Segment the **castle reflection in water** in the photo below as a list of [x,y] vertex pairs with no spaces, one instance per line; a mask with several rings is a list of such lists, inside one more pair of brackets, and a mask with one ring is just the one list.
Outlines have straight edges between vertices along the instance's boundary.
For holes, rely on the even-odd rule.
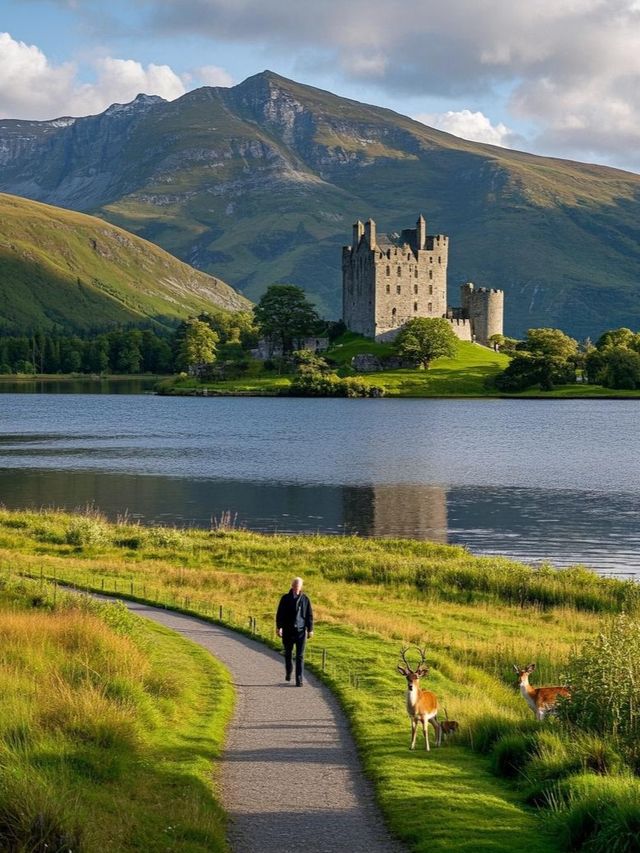
[[344,532],[374,537],[389,538],[410,538],[448,543],[447,491],[440,486],[404,485],[381,485],[343,488]]

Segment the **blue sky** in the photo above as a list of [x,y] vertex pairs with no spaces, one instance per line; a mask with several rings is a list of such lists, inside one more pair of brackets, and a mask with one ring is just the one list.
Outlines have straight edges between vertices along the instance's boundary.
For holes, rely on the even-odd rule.
[[92,0],[0,0],[0,117],[43,118],[100,111],[114,100],[131,100],[139,89],[172,98],[201,84],[229,85],[265,68],[345,96],[389,107],[461,136],[542,153],[611,164],[634,170],[640,168],[640,16],[638,0],[539,0],[534,7],[505,0],[414,0],[413,5],[397,0],[296,0],[158,0],[112,0],[108,5]]

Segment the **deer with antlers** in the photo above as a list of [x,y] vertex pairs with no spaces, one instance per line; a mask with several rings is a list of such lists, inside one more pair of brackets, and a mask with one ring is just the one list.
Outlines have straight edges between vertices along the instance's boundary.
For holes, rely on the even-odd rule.
[[415,749],[415,745],[418,723],[422,724],[426,750],[430,751],[427,722],[433,726],[436,736],[436,745],[440,747],[442,735],[441,727],[437,719],[438,709],[438,700],[433,692],[421,689],[419,685],[420,678],[428,674],[429,668],[425,660],[425,650],[418,649],[422,659],[415,670],[411,668],[406,658],[409,647],[401,649],[400,655],[404,665],[398,665],[398,671],[407,679],[407,695],[406,702],[407,712],[411,721],[412,732],[410,750]]
[[514,664],[514,669],[518,677],[517,681],[521,694],[539,721],[543,720],[546,714],[554,711],[559,697],[570,699],[570,692],[567,687],[557,686],[551,686],[535,688],[529,684],[529,674],[536,669],[536,663],[531,663],[523,669]]

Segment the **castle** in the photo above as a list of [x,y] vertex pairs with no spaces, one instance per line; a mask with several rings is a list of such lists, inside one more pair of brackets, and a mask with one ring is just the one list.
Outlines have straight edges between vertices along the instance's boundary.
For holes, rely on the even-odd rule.
[[353,226],[352,245],[342,247],[343,286],[343,320],[349,330],[379,341],[392,340],[408,321],[417,317],[442,317],[448,319],[454,332],[460,339],[489,345],[491,335],[503,333],[504,292],[500,290],[477,288],[470,282],[461,286],[461,308],[447,308],[447,271],[449,240],[446,235],[428,235],[426,221],[420,214],[415,229],[405,229],[399,234],[376,234],[376,223],[371,218],[364,224],[358,220]]

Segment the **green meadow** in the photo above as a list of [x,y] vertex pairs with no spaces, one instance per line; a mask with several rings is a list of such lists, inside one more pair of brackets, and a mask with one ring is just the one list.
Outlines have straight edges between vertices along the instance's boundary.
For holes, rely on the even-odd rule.
[[[593,732],[570,731],[557,719],[538,725],[514,686],[513,664],[538,663],[535,684],[558,682],[573,651],[623,612],[637,613],[640,592],[632,584],[601,578],[582,567],[559,571],[547,566],[538,571],[504,558],[476,558],[460,547],[401,540],[368,540],[355,537],[267,536],[240,530],[187,531],[109,523],[99,517],[1,511],[0,516],[0,572],[48,579],[131,596],[223,621],[241,631],[255,630],[265,643],[274,644],[272,608],[293,574],[303,574],[319,620],[308,661],[338,695],[352,726],[365,770],[374,782],[381,807],[392,830],[415,851],[486,850],[511,851],[516,843],[537,852],[576,848],[575,824],[591,850],[609,850],[611,829],[627,838],[615,850],[637,850],[637,835],[623,833],[620,822],[639,820],[633,760],[616,740]],[[399,651],[405,642],[425,646],[431,671],[425,685],[436,693],[447,716],[460,722],[460,732],[440,749],[408,751],[410,729],[404,706],[405,681],[396,671]],[[609,816],[606,829],[583,815],[590,809]]]
[[[469,342],[457,341],[457,352],[454,358],[436,359],[428,371],[411,368],[380,371],[366,374],[356,373],[350,366],[351,358],[358,353],[370,353],[380,356],[392,354],[391,345],[373,342],[352,333],[345,333],[326,354],[340,376],[356,376],[364,382],[383,387],[386,396],[399,397],[499,396],[498,392],[487,385],[488,381],[507,366],[509,360],[508,356]],[[183,377],[166,380],[158,386],[161,393],[191,393],[204,390],[213,394],[277,395],[287,393],[293,377],[264,369],[263,365],[254,365],[248,374],[239,379],[231,379],[215,382],[203,382]]]

